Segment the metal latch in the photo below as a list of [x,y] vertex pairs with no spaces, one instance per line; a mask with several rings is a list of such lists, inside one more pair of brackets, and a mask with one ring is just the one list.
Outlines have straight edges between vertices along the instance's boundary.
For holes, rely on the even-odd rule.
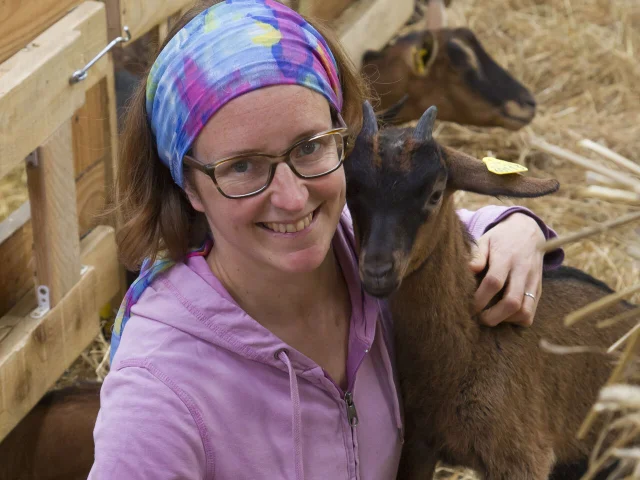
[[104,55],[109,51],[116,45],[120,43],[125,43],[131,40],[132,37],[128,26],[123,27],[126,37],[120,36],[111,41],[104,49],[100,52],[83,68],[73,73],[69,80],[70,84],[74,84],[79,82],[87,78],[87,71]]

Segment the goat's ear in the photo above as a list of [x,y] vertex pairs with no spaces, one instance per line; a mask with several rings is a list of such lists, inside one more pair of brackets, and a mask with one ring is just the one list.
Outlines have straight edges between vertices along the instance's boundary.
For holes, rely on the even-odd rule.
[[482,161],[451,148],[441,146],[444,159],[448,169],[448,177],[447,188],[455,190],[462,190],[492,196],[504,196],[524,198],[544,196],[559,190],[559,182],[554,179],[541,179],[515,174],[500,175],[489,172],[486,166]]
[[410,95],[405,94],[402,98],[392,105],[385,110],[376,114],[379,120],[383,123],[391,123],[404,107]]
[[435,35],[429,30],[422,31],[422,33],[420,42],[412,48],[411,63],[410,67],[415,75],[424,76],[428,74],[430,64],[437,51],[437,41]]

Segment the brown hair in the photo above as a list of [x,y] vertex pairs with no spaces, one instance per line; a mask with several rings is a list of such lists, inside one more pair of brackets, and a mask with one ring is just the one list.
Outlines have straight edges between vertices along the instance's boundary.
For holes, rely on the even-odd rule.
[[[204,215],[193,209],[185,193],[173,180],[169,169],[159,160],[156,144],[147,118],[146,105],[146,79],[149,68],[135,91],[126,114],[120,147],[119,168],[115,191],[115,208],[120,224],[117,235],[120,261],[130,270],[137,270],[145,256],[154,260],[163,249],[169,258],[175,261],[181,260],[190,248],[200,242],[208,227]],[[340,74],[344,100],[342,115],[349,128],[350,139],[355,138],[362,124],[362,103],[367,94],[367,86],[331,31],[322,25],[310,22],[326,40],[336,60]],[[150,65],[171,38],[192,19],[204,10],[223,0],[201,0],[174,25],[161,47],[157,50]]]

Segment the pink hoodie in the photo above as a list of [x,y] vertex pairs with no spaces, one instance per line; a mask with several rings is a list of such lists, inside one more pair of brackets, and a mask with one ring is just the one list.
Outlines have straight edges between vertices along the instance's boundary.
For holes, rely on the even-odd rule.
[[[175,265],[151,284],[134,307],[111,369],[101,389],[101,408],[95,428],[95,462],[89,477],[94,480],[176,479],[395,479],[403,439],[402,412],[394,371],[389,319],[384,302],[364,294],[359,281],[350,215],[345,209],[332,244],[347,282],[352,306],[347,364],[348,392],[342,391],[317,364],[288,345],[247,315],[236,303],[212,273],[204,257],[194,257]],[[547,238],[556,235],[529,211],[521,208],[486,207],[476,212],[460,211],[459,215],[476,238],[512,212],[523,211],[537,219]],[[545,258],[547,268],[559,265],[564,255],[560,250]]]

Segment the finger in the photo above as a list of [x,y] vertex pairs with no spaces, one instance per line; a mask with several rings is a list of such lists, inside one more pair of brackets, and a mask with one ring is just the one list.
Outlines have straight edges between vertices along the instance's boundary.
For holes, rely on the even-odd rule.
[[533,294],[535,298],[531,298],[530,296],[523,294],[522,306],[518,312],[504,321],[510,323],[526,327],[530,327],[533,323],[538,304],[541,297],[542,289],[542,283],[535,273],[533,274],[528,281],[524,292]]
[[476,313],[482,311],[496,294],[503,288],[509,275],[510,265],[509,263],[499,263],[493,262],[493,264],[490,263],[488,272],[483,279],[474,296],[474,305]]
[[514,267],[511,273],[505,293],[502,299],[495,305],[481,314],[480,319],[483,324],[490,326],[494,326],[506,320],[520,311],[522,307],[525,288],[529,270],[525,265]]
[[489,253],[489,242],[488,237],[481,237],[479,240],[477,245],[473,245],[472,250],[472,258],[470,262],[470,268],[474,273],[478,273],[482,271],[486,266]]

